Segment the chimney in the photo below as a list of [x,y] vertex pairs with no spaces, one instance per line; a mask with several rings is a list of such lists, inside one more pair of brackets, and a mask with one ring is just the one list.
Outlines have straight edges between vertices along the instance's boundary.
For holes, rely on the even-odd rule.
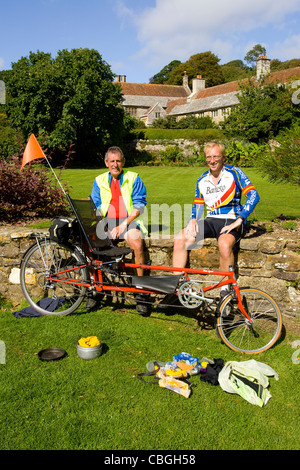
[[191,91],[189,87],[188,80],[188,76],[186,72],[187,71],[184,71],[183,82],[183,86],[189,95],[191,92]]
[[270,62],[272,61],[265,56],[260,56],[256,63],[256,77],[257,81],[263,78],[264,76],[269,74],[270,72]]
[[197,75],[197,77],[192,80],[192,91],[193,95],[199,92],[200,90],[205,89],[205,79],[203,79],[201,75]]
[[115,80],[115,82],[120,83],[125,83],[126,81],[126,75],[116,75]]

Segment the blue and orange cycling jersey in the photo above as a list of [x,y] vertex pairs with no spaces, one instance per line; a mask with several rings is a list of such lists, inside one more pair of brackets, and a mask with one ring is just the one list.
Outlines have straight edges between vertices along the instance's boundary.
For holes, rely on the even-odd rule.
[[[240,168],[229,165],[224,165],[217,186],[211,181],[209,169],[197,179],[195,196],[191,218],[200,219],[204,212],[205,205],[207,209],[207,217],[225,218],[230,219],[236,219],[239,215],[245,219],[251,214],[260,199],[257,191],[244,172]],[[246,198],[245,204],[241,205],[242,193]]]

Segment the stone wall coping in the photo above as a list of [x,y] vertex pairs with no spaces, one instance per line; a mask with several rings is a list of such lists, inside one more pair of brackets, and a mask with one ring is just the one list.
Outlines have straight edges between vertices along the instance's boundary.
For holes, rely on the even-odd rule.
[[[284,315],[300,319],[300,223],[297,230],[292,231],[280,229],[276,229],[272,232],[267,232],[261,224],[253,224],[250,229],[240,243],[240,247],[235,268],[240,286],[250,286],[267,292],[276,300]],[[19,271],[21,258],[28,247],[35,242],[34,238],[29,240],[29,235],[36,232],[47,235],[48,229],[34,229],[20,225],[12,226],[0,226],[0,295],[10,300],[21,301],[23,297],[19,283]],[[158,238],[157,234],[153,234],[145,240],[152,266],[158,265],[172,266],[172,260],[174,235],[161,234]],[[206,239],[201,246],[190,252],[190,268],[201,268],[219,270],[219,257],[217,243],[214,239]]]

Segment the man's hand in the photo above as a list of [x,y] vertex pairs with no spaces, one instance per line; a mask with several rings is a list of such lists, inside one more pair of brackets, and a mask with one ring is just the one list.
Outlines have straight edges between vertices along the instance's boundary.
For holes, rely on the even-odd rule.
[[120,225],[115,227],[115,228],[111,230],[110,234],[112,239],[116,239],[119,238],[122,233],[126,230],[127,226],[127,219],[125,219]]
[[198,232],[198,225],[196,219],[191,219],[188,224],[185,230],[185,234],[188,239],[191,238],[196,238],[196,236]]
[[237,218],[234,222],[229,225],[224,226],[221,230],[220,233],[221,234],[225,233],[223,234],[229,233],[234,229],[240,227],[242,225],[243,221],[241,218]]

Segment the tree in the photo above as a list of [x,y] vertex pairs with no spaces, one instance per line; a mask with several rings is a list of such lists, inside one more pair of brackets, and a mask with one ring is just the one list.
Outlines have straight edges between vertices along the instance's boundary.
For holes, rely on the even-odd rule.
[[300,185],[300,128],[299,124],[295,124],[294,126],[281,132],[276,138],[277,144],[262,156],[257,163],[258,168],[262,171],[263,175],[267,177],[270,181],[274,182],[279,181],[292,183],[290,184]]
[[290,88],[280,83],[272,83],[266,78],[259,83],[254,80],[250,80],[240,83],[239,103],[233,109],[229,117],[225,119],[224,123],[225,131],[229,136],[240,136],[255,142],[275,137],[283,129],[290,126],[295,120],[299,119],[299,108],[292,103]]
[[221,65],[221,68],[224,79],[225,82],[229,82],[237,80],[240,80],[247,77],[251,71],[243,62],[242,60],[233,60],[225,64]]
[[249,50],[244,58],[244,60],[251,66],[255,66],[257,60],[261,55],[264,56],[266,55],[266,51],[265,47],[260,44],[256,44],[250,51]]
[[113,83],[114,76],[108,65],[97,51],[92,49],[60,50],[54,60],[49,53],[40,52],[34,53],[30,52],[29,57],[23,57],[17,62],[12,65],[12,69],[7,79],[7,92],[8,96],[6,110],[11,125],[22,132],[25,142],[32,132],[45,140],[45,144],[51,149],[58,149],[65,152],[70,144],[75,144],[76,151],[79,156],[84,156],[85,161],[93,159],[96,153],[102,151],[105,146],[113,142],[118,143],[122,134],[123,119],[124,113],[119,105],[122,97],[121,88]]
[[169,80],[165,83],[176,85],[182,85],[183,77],[185,70],[189,78],[189,84],[191,88],[192,79],[198,75],[202,75],[206,82],[206,87],[214,86],[220,84],[224,82],[221,66],[219,64],[219,59],[216,55],[209,51],[207,52],[199,53],[191,56],[189,60],[179,65],[172,70]]
[[159,72],[152,77],[150,78],[149,83],[154,84],[164,84],[169,80],[172,70],[182,63],[178,60],[173,60],[167,65]]

